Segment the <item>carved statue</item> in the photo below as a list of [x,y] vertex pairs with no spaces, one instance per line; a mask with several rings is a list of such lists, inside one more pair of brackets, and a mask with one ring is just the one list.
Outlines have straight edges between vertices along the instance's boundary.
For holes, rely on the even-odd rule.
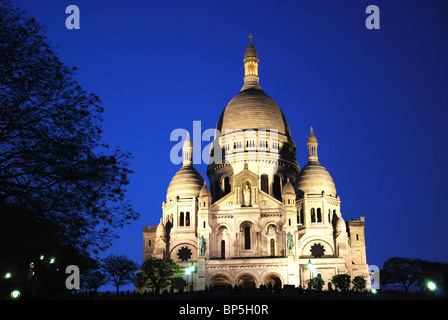
[[204,256],[206,251],[206,241],[205,239],[201,234],[200,238],[199,245],[200,256]]
[[246,184],[243,190],[243,202],[244,206],[250,206],[250,202],[251,192],[249,186]]
[[293,253],[292,250],[294,246],[293,235],[289,232],[288,231],[287,237],[287,241],[288,253]]

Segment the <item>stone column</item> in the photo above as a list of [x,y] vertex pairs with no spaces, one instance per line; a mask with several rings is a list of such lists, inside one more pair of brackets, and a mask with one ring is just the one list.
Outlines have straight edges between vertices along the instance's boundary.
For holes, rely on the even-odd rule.
[[205,290],[205,260],[205,256],[200,256],[198,257],[197,270],[197,276],[196,289],[199,290]]

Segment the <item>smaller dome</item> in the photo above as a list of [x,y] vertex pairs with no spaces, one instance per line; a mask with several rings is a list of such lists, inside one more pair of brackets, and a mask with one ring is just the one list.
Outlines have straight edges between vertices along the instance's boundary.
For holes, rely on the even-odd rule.
[[307,147],[308,145],[308,162],[302,169],[297,177],[296,184],[297,195],[301,197],[305,194],[322,194],[323,190],[328,195],[336,197],[336,188],[333,180],[327,169],[318,162],[317,149],[318,144],[317,139],[313,131],[313,127],[311,127],[311,132],[308,138]]
[[198,196],[200,191],[204,184],[204,180],[200,173],[193,167],[192,157],[193,151],[193,146],[189,137],[189,133],[187,131],[187,135],[183,147],[183,165],[179,171],[175,174],[170,183],[168,187],[167,194],[167,202],[176,198],[177,197],[187,197],[189,198]]
[[333,179],[326,168],[316,161],[312,161],[307,163],[302,169],[297,177],[296,189],[298,195],[302,196],[305,194],[321,194],[323,190],[328,195],[337,196],[336,189]]
[[161,237],[164,238],[165,238],[166,233],[165,226],[163,224],[162,219],[160,219],[160,222],[157,227],[156,231],[156,235]]
[[314,133],[313,131],[313,127],[311,125],[310,131],[311,131],[309,136],[308,139],[308,144],[312,143],[316,143],[317,145],[317,138]]
[[294,194],[295,196],[295,191],[293,186],[290,182],[288,176],[287,181],[284,187],[283,188],[283,192],[281,193],[286,194]]
[[167,202],[178,197],[197,197],[199,194],[204,184],[204,180],[200,173],[191,165],[187,165],[189,166],[184,166],[175,174],[170,183],[168,187],[167,194]]
[[206,182],[204,179],[204,184],[199,194],[200,197],[209,196],[207,197],[212,197],[211,194],[211,193],[209,189],[206,184]]
[[248,58],[252,57],[254,58],[258,58],[258,55],[254,45],[253,44],[251,40],[250,42],[246,49],[244,57],[245,59]]
[[341,217],[338,218],[335,229],[336,229],[337,234],[338,233],[342,231],[345,231],[346,229],[346,225],[344,220],[341,215]]

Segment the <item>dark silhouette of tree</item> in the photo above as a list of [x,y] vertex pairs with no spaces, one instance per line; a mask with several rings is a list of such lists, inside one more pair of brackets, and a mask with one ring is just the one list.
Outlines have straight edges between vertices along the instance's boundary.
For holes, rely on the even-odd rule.
[[117,292],[117,296],[119,293],[119,287],[133,282],[135,277],[135,273],[138,269],[138,265],[133,261],[128,259],[123,255],[110,255],[103,259],[102,264],[102,268],[107,277],[107,280],[115,285]]
[[97,293],[99,288],[106,284],[109,280],[107,275],[102,268],[102,264],[101,260],[95,259],[91,259],[91,264],[85,269],[83,269],[80,275],[80,281],[81,289],[88,293]]
[[96,253],[108,247],[117,236],[116,230],[139,216],[125,198],[125,188],[128,182],[130,154],[117,148],[111,148],[101,140],[102,107],[98,95],[85,92],[75,78],[76,68],[69,68],[60,61],[58,55],[46,39],[44,27],[5,0],[0,0],[0,205],[0,260],[2,264],[27,264],[31,258],[46,250],[55,250],[59,247],[70,246],[84,252],[88,249]]
[[181,291],[187,286],[187,282],[186,279],[185,279],[179,275],[180,276],[173,277],[170,282],[171,286],[176,289],[180,291]]
[[317,290],[321,291],[323,287],[324,283],[324,280],[320,277],[315,277],[311,279],[311,288]]
[[356,291],[361,291],[365,290],[366,286],[366,280],[361,276],[355,276],[353,280],[352,281],[353,285],[353,289]]
[[412,288],[426,288],[428,281],[433,281],[439,286],[447,287],[448,283],[448,264],[439,262],[435,262],[417,258],[412,258],[392,257],[384,262],[383,267],[380,271],[380,280],[381,286],[398,285],[402,287],[405,292],[407,292]]
[[351,278],[348,274],[341,274],[337,275],[334,275],[331,280],[331,283],[338,289],[345,292],[346,291],[348,290],[350,286],[350,282]]
[[158,293],[162,289],[167,287],[171,282],[174,275],[180,271],[177,265],[173,260],[169,259],[167,260],[150,256],[148,258],[142,263],[141,273],[145,280],[145,286],[149,288],[154,288]]
[[418,284],[421,277],[422,265],[420,259],[406,258],[394,257],[385,261],[381,270],[380,269],[381,284],[400,284],[403,288],[405,292],[408,292],[410,287]]

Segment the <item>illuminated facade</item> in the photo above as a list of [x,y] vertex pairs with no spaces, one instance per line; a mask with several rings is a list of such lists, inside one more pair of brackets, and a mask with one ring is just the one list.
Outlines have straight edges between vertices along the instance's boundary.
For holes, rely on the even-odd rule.
[[[242,89],[228,104],[218,120],[211,156],[214,161],[209,164],[207,171],[210,188],[192,163],[193,146],[188,136],[183,146],[183,164],[168,186],[166,201],[162,205],[163,215],[158,226],[145,227],[143,231],[144,244],[143,259],[150,255],[161,258],[171,258],[184,269],[193,264],[197,267],[197,272],[193,274],[195,290],[201,290],[208,286],[228,286],[258,287],[262,285],[290,285],[307,287],[310,278],[320,277],[324,280],[326,289],[332,277],[337,274],[348,274],[353,278],[362,275],[370,287],[364,235],[364,216],[357,220],[344,221],[341,214],[341,199],[337,194],[334,182],[327,170],[320,164],[318,156],[318,143],[312,127],[308,139],[308,163],[301,169],[296,160],[296,145],[292,139],[286,118],[279,107],[260,87],[258,72],[258,55],[251,39],[244,56],[245,77]],[[312,271],[307,265],[310,261],[313,265]]]

